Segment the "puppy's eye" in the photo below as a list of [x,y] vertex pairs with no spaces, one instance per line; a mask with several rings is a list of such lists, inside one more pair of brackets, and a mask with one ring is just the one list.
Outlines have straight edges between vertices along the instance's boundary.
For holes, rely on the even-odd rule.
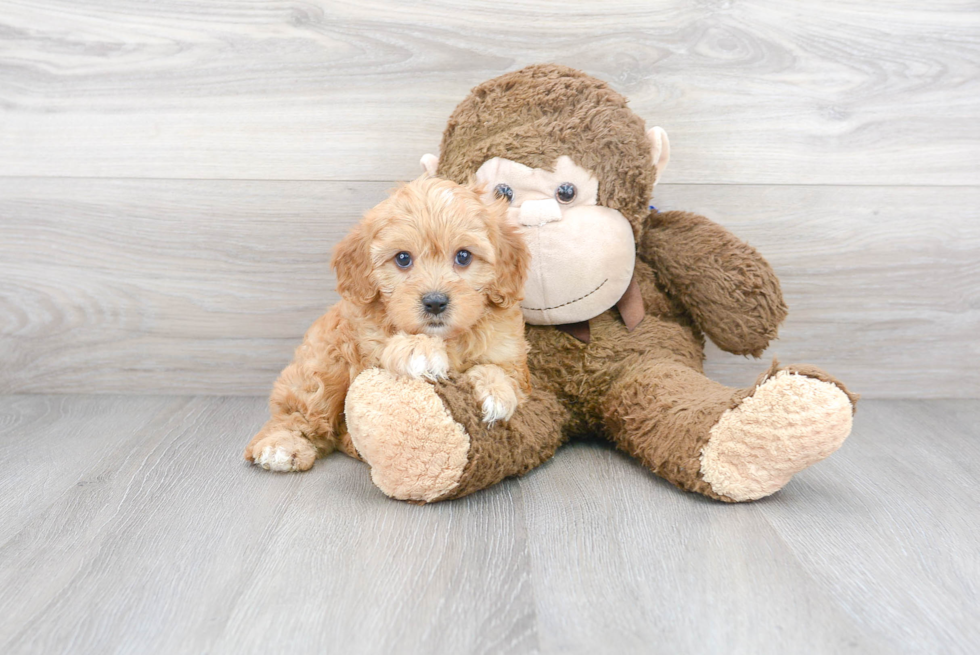
[[411,254],[405,251],[401,251],[395,255],[394,260],[396,264],[399,268],[407,269],[412,265],[413,261]]
[[576,187],[572,184],[567,182],[561,184],[556,191],[556,199],[561,203],[566,204],[572,202],[576,195]]
[[514,193],[512,189],[509,185],[501,183],[497,185],[494,190],[495,197],[500,198],[506,198],[508,202],[513,202]]
[[472,254],[468,250],[462,249],[457,252],[455,256],[455,263],[462,267],[466,267],[471,263],[472,259]]

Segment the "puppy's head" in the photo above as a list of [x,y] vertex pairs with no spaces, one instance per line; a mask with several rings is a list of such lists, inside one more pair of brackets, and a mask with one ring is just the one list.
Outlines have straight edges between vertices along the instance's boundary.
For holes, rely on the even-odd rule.
[[338,244],[333,261],[338,280],[338,291],[348,301],[363,305],[379,302],[384,305],[386,318],[395,329],[411,333],[448,337],[468,329],[494,307],[509,307],[522,300],[530,256],[517,228],[506,221],[506,201],[487,206],[480,200],[480,188],[466,187],[442,179],[422,177],[395,190],[390,197],[368,212],[360,224]]

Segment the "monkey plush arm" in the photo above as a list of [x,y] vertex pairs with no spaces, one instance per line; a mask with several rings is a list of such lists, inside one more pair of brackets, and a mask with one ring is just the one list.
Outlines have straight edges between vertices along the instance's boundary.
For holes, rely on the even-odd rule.
[[759,356],[777,335],[778,326],[788,315],[779,282],[772,268],[758,252],[719,225],[702,216],[687,212],[669,211],[650,214],[640,241],[638,255],[657,272],[667,291],[686,307],[698,326],[719,348],[734,354]]

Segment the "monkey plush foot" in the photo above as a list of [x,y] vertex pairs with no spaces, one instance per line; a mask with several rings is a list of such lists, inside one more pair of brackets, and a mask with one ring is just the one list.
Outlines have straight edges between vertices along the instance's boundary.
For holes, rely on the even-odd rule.
[[485,411],[475,400],[477,392],[470,375],[433,384],[392,374],[378,368],[360,373],[348,391],[345,410],[348,435],[358,455],[370,465],[372,480],[385,494],[395,499],[424,503],[460,498],[493,485],[510,476],[522,475],[551,457],[564,439],[562,427],[567,419],[567,412],[553,394],[538,387],[534,387],[509,420],[485,421]]
[[455,422],[432,385],[422,380],[398,376],[379,369],[371,369],[360,374],[349,388],[345,405],[346,423],[352,444],[360,455],[371,467],[372,480],[383,493],[395,499],[419,502],[429,502],[447,496],[459,485],[470,452],[470,438],[462,426]]
[[710,431],[709,440],[702,450],[700,458],[702,476],[715,493],[736,501],[755,500],[769,495],[784,487],[793,475],[826,457],[838,449],[851,431],[853,409],[852,398],[835,383],[789,370],[780,370],[764,381],[736,407],[725,411]]

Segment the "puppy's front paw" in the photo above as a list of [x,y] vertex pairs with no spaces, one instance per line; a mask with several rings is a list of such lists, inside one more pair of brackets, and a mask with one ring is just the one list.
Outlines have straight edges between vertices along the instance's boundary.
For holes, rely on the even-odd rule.
[[518,402],[516,396],[512,390],[508,390],[502,395],[487,394],[482,403],[483,417],[483,422],[493,425],[496,421],[501,420],[505,421],[509,420],[517,409]]
[[478,365],[469,369],[466,374],[471,380],[475,389],[477,397],[481,404],[483,413],[483,421],[491,425],[500,420],[505,421],[510,419],[516,410],[520,400],[514,383],[499,366],[491,365]]
[[389,340],[381,355],[381,366],[393,373],[413,378],[425,378],[431,380],[444,379],[448,377],[449,369],[449,362],[444,343],[440,338],[427,335],[396,335]]
[[286,430],[279,430],[268,434],[260,433],[254,437],[252,441],[245,450],[245,459],[258,465],[267,470],[282,472],[303,471],[311,469],[316,458],[316,448],[309,440]]

